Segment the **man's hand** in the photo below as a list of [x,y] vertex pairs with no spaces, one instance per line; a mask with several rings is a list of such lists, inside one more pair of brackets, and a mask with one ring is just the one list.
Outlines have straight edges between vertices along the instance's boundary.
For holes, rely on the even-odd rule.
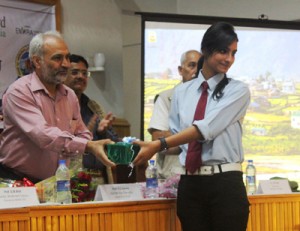
[[97,159],[99,159],[105,166],[110,167],[114,167],[115,165],[115,163],[109,160],[107,155],[104,150],[104,146],[107,144],[113,144],[114,142],[109,139],[103,139],[105,140],[92,141],[88,141],[85,151],[91,153],[95,155]]
[[107,128],[111,126],[113,121],[114,121],[115,117],[111,112],[107,114],[106,115],[100,122],[98,126],[97,131],[100,133],[104,132]]

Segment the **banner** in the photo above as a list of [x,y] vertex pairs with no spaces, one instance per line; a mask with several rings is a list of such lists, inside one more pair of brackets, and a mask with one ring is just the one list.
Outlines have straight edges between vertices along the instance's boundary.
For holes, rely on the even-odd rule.
[[28,58],[28,51],[29,43],[33,36],[38,33],[50,30],[55,30],[56,26],[55,17],[55,6],[52,6],[21,1],[0,0],[0,100],[7,87],[19,77],[29,73],[28,66],[29,61]]

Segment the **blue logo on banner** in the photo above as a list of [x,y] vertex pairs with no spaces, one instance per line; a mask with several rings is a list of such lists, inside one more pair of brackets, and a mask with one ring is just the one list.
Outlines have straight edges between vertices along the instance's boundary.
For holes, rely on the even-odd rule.
[[22,47],[17,54],[16,59],[16,69],[19,77],[26,75],[30,73],[31,73],[31,68],[29,56],[29,45],[26,45]]

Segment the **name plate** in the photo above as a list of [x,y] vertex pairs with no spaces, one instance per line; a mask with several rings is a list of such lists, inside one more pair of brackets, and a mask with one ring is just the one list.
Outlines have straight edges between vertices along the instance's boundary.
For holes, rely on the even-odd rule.
[[141,185],[133,183],[131,184],[112,184],[98,185],[95,197],[95,201],[101,201],[120,200],[139,200],[143,199],[143,197],[140,186]]
[[39,205],[39,202],[37,194],[36,189],[35,187],[7,187],[5,188],[0,188],[0,209],[10,208],[27,207],[25,206]]
[[288,180],[284,179],[280,179],[282,180],[261,180],[257,191],[258,194],[288,194],[292,193]]

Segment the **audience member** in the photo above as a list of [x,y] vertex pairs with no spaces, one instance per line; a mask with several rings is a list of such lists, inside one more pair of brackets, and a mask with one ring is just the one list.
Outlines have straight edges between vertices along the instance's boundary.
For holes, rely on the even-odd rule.
[[2,99],[0,99],[0,124],[1,124],[0,129],[0,133],[1,133],[3,129],[3,125],[2,122],[3,124],[3,120],[2,105]]
[[25,177],[34,182],[42,180],[54,175],[60,158],[67,159],[73,156],[80,155],[86,152],[92,153],[107,166],[115,166],[115,164],[108,159],[104,149],[104,144],[113,143],[110,139],[95,141],[90,141],[92,135],[83,122],[80,115],[80,110],[77,96],[72,90],[63,84],[67,76],[70,65],[68,47],[59,33],[54,31],[36,34],[31,41],[29,47],[29,55],[34,72],[15,81],[7,90],[3,97],[4,130],[2,134],[0,149],[0,177],[19,180]]
[[[248,86],[241,81],[228,78],[226,73],[234,62],[237,49],[238,38],[232,25],[224,22],[219,22],[209,27],[203,37],[201,44],[202,56],[199,61],[201,70],[198,77],[176,88],[172,99],[170,115],[170,127],[173,135],[166,138],[162,138],[158,141],[146,142],[137,141],[141,149],[133,164],[137,165],[151,158],[157,151],[161,151],[171,147],[181,145],[182,151],[180,155],[180,161],[185,167],[186,174],[181,175],[178,188],[177,213],[184,231],[204,230],[209,231],[246,231],[249,212],[249,204],[243,180],[243,174],[241,164],[244,159],[242,144],[242,128],[240,120],[245,116],[250,100],[250,92]],[[201,110],[199,114],[204,114],[204,118],[193,118],[198,115],[198,101],[200,97]],[[191,152],[193,145],[197,145],[197,151]],[[204,101],[207,94],[207,103]],[[189,145],[182,145],[188,143]]]
[[[70,61],[71,65],[67,79],[64,83],[69,87],[73,89],[78,98],[80,106],[80,111],[83,121],[89,129],[93,134],[93,140],[108,139],[108,138],[116,142],[119,141],[119,138],[112,128],[112,124],[114,117],[111,113],[105,114],[103,110],[99,104],[95,101],[89,98],[84,92],[86,90],[90,73],[88,70],[89,65],[86,59],[80,55],[72,54],[70,57]],[[105,167],[92,153],[86,153],[83,157],[83,167],[92,170],[100,170],[103,174]]]
[[[166,137],[172,134],[169,130],[169,115],[172,95],[174,91],[174,88],[167,90],[162,92],[154,98],[156,98],[154,105],[152,116],[149,125],[148,131],[152,136],[152,140],[155,140],[161,137]],[[181,151],[180,147],[176,147],[162,152],[158,152],[156,155],[156,161],[158,170],[159,178],[168,178],[176,174],[182,174],[183,170],[182,166],[179,161],[178,155]],[[185,52],[181,55],[180,66],[178,66],[178,70],[182,78],[182,83],[190,80],[194,77],[197,70],[197,64],[199,59],[201,55],[199,51],[194,50],[190,50]]]
[[2,99],[0,99],[0,137],[3,130],[3,121],[2,106]]

